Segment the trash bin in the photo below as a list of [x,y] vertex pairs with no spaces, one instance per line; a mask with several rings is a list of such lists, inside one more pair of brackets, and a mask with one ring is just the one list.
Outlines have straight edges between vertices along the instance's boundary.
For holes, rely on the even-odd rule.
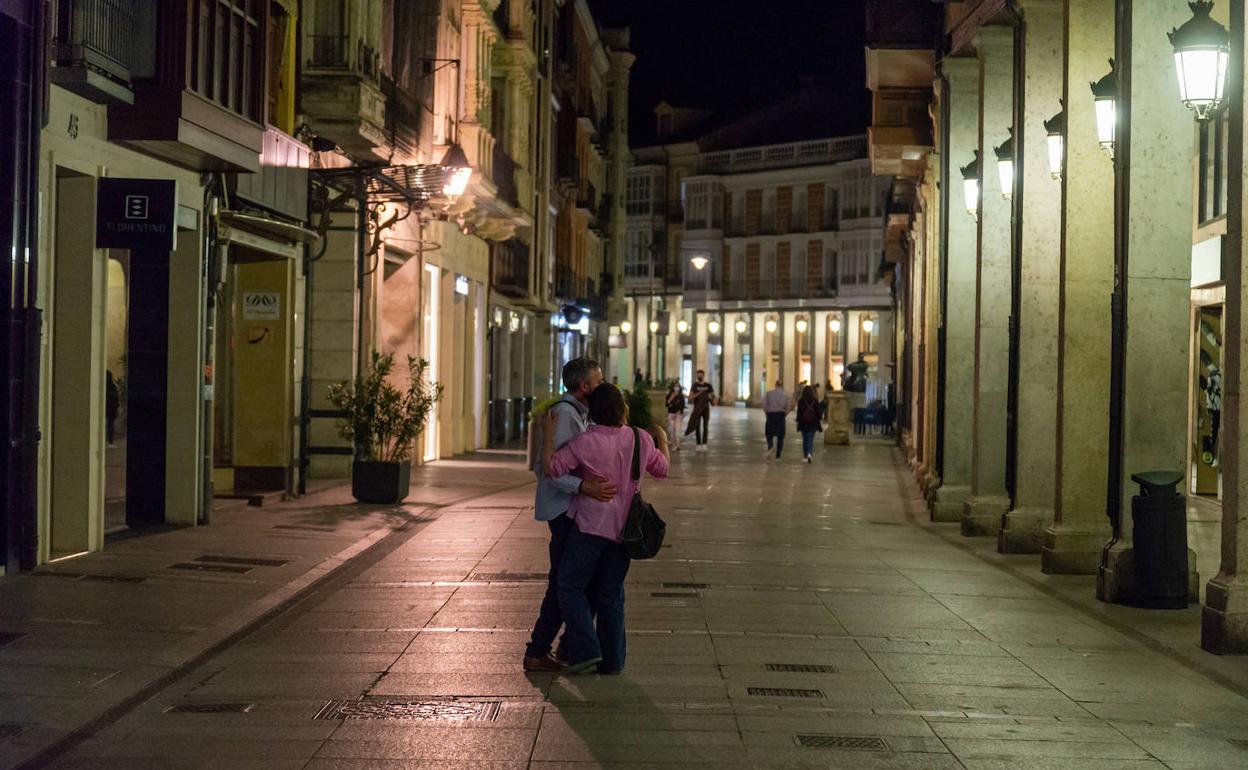
[[1132,481],[1140,485],[1140,493],[1132,498],[1134,564],[1137,588],[1135,601],[1140,607],[1182,609],[1188,605],[1188,560],[1185,496],[1178,493],[1176,486],[1183,478],[1182,472],[1152,471],[1131,475]]

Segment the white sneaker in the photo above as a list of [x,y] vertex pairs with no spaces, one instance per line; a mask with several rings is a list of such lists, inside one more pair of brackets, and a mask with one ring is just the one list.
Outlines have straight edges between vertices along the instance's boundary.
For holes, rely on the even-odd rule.
[[808,463],[812,463],[813,461],[811,456],[807,455],[805,458],[805,462]]

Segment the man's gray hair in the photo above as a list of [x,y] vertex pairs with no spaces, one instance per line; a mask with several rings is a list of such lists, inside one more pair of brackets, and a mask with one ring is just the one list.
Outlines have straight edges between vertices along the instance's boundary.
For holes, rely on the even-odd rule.
[[601,368],[598,362],[587,357],[579,357],[568,362],[562,369],[562,380],[564,387],[567,391],[576,391],[581,384],[589,380],[590,373]]

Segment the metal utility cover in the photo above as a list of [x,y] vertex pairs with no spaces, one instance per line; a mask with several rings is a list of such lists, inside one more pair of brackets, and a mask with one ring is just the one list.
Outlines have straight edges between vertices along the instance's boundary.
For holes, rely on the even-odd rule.
[[663,582],[661,587],[668,588],[704,589],[709,588],[709,585],[705,583],[687,582]]
[[824,665],[808,664],[776,663],[766,663],[765,667],[767,671],[782,672],[807,673],[815,673],[830,674],[837,673],[837,669],[833,666]]
[[219,564],[199,563],[198,562],[192,563],[187,562],[170,565],[169,569],[192,571],[211,572],[239,574],[246,574],[252,571],[253,567],[244,567]]
[[873,751],[888,751],[889,747],[885,741],[878,737],[850,736],[818,735],[796,735],[795,740],[799,746],[810,748],[830,748]]
[[501,708],[501,701],[429,698],[372,697],[354,701],[333,700],[327,702],[314,718],[325,719],[415,720],[420,721],[495,721]]
[[227,713],[249,713],[254,707],[255,703],[237,702],[215,702],[195,703],[191,702],[172,705],[162,711],[167,714],[204,714]]
[[255,558],[247,557],[204,555],[196,558],[194,562],[207,562],[248,566],[280,567],[289,563],[288,560]]
[[547,573],[474,573],[468,578],[469,582],[535,582],[546,581],[549,577]]
[[789,688],[751,687],[747,687],[747,694],[752,696],[775,697],[824,698],[825,696],[821,690],[813,689]]

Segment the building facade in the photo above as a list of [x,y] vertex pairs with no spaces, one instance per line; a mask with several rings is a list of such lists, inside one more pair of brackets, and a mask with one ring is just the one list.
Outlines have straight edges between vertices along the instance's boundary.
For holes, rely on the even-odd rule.
[[[901,438],[936,521],[959,521],[963,535],[995,537],[1002,553],[1035,553],[1044,573],[1095,575],[1095,595],[1106,602],[1149,602],[1135,575],[1140,552],[1132,514],[1138,474],[1158,471],[1186,498],[1189,602],[1203,602],[1202,647],[1217,653],[1248,653],[1248,612],[1243,581],[1245,529],[1239,400],[1244,196],[1241,176],[1244,91],[1223,83],[1243,83],[1243,3],[1114,2],[1110,0],[970,0],[940,4],[875,0],[868,4],[868,80],[874,103],[870,153],[874,172],[891,181],[892,196],[884,233],[900,289]],[[1175,65],[1193,34],[1209,46],[1227,78],[1198,81],[1198,70]]]
[[656,111],[662,137],[674,132],[680,140],[635,149],[626,192],[625,287],[629,300],[627,323],[614,327],[614,376],[630,384],[637,374],[656,382],[678,380],[688,386],[701,368],[726,403],[757,404],[779,378],[792,390],[802,383],[828,385],[839,391],[847,365],[862,358],[869,366],[865,391],[850,394],[857,407],[873,401],[890,402],[893,383],[892,294],[879,269],[886,184],[871,174],[864,136],[734,146],[734,125],[719,125],[682,140],[680,122],[697,125],[701,117],[662,103]]

